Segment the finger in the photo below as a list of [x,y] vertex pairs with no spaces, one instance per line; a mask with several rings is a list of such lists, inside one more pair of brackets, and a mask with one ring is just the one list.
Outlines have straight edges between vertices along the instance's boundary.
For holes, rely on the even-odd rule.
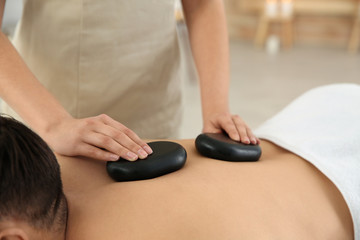
[[129,143],[128,141],[129,145],[131,140],[132,141],[131,146],[128,147],[131,149],[135,149],[137,145],[141,147],[142,148],[137,151],[139,152],[143,152],[144,155],[145,153],[147,157],[148,154],[152,154],[153,152],[151,148],[146,142],[139,138],[137,134],[130,129],[126,127],[121,131],[129,138]]
[[147,157],[148,153],[144,150],[144,148],[133,141],[129,136],[122,132],[108,125],[102,125],[102,126],[95,130],[99,133],[109,137],[110,138],[116,142],[118,147],[122,146],[128,149],[132,152],[136,154],[139,158],[143,159]]
[[250,144],[250,140],[247,131],[247,127],[245,123],[238,115],[234,115],[232,118],[233,121],[240,136],[240,141],[245,144]]
[[80,145],[79,144],[76,154],[79,155],[95,159],[106,161],[117,161],[119,158],[119,156],[110,152],[107,151],[91,145],[89,144],[84,143]]
[[228,134],[230,138],[236,141],[240,141],[241,138],[240,137],[239,132],[238,132],[236,127],[231,117],[222,117],[219,119],[219,123],[222,129],[224,129],[227,134]]
[[[93,132],[92,134],[88,134],[84,139],[84,142],[90,145],[95,146],[99,148],[106,149],[106,150],[119,156],[124,159],[131,161],[134,161],[138,159],[138,155],[136,154],[125,146],[120,144],[112,138],[106,135],[99,133]],[[140,146],[139,149],[141,149]]]
[[151,154],[153,152],[151,148],[145,141],[141,140],[139,136],[134,132],[130,129],[128,128],[124,125],[116,121],[110,117],[104,114],[103,114],[99,116],[104,123],[118,130],[119,130],[125,134],[134,142],[139,146],[143,148],[143,150],[145,150],[147,154]]
[[251,129],[247,126],[246,127],[247,134],[250,140],[251,144],[255,144],[254,145],[258,144],[256,136],[254,135]]

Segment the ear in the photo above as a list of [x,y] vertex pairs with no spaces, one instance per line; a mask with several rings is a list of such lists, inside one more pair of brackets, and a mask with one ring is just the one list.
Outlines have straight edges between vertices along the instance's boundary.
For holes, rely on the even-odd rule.
[[29,240],[29,238],[25,232],[22,229],[14,227],[10,227],[10,228],[1,229],[0,232],[0,240]]

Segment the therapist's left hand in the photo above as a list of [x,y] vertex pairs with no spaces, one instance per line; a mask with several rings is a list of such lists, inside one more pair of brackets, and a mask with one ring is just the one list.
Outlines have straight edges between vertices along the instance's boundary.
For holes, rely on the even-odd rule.
[[260,140],[253,134],[251,130],[243,120],[240,116],[231,114],[227,112],[222,113],[218,113],[211,115],[205,119],[204,118],[203,132],[212,133],[219,133],[223,131],[227,133],[232,140],[238,141],[244,144],[259,144]]

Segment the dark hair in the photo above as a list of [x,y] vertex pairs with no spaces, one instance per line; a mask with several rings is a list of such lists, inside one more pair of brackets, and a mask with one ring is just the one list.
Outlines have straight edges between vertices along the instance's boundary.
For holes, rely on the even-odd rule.
[[59,165],[55,156],[46,143],[35,133],[23,124],[12,118],[0,115],[0,221],[9,219],[26,221],[31,226],[37,229],[43,230],[60,231],[64,229],[66,225],[67,215],[67,205],[65,196],[63,192]]

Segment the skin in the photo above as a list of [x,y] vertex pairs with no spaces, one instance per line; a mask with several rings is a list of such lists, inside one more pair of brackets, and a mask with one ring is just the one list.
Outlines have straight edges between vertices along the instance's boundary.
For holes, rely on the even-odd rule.
[[[70,116],[60,104],[40,83],[30,71],[8,39],[3,33],[0,33],[0,64],[2,67],[0,73],[0,95],[23,119],[27,123],[57,152],[65,155],[74,156],[78,155],[91,156],[101,160],[117,160],[120,156],[129,160],[135,160],[139,157],[144,159],[151,150],[147,144],[143,141],[132,131],[120,123],[103,114],[95,117],[80,119],[76,119]],[[106,149],[107,151],[101,150],[100,148]]]
[[[122,124],[103,114],[95,117],[80,119],[73,118],[60,104],[40,83],[32,73],[4,34],[0,32],[0,63],[2,67],[0,73],[0,95],[23,119],[33,129],[50,145],[55,152],[63,155],[92,157],[97,159],[114,161],[121,157],[128,160],[134,160],[147,157],[153,150],[132,131]],[[257,143],[256,139],[249,128],[239,116],[230,114],[228,104],[228,48],[226,26],[222,1],[191,1],[187,0],[183,2],[186,16],[190,31],[190,39],[196,62],[200,75],[200,80],[204,126],[203,130],[207,132],[218,132],[222,129],[228,132],[232,139],[248,143]],[[1,20],[6,0],[0,0]]]
[[267,141],[262,141],[261,145],[263,152],[261,159],[254,163],[236,163],[209,159],[201,156],[196,152],[193,139],[176,141],[186,148],[188,154],[187,163],[181,170],[158,178],[142,181],[115,183],[108,176],[103,162],[86,159],[73,160],[73,158],[58,156],[61,167],[65,193],[69,204],[69,214],[67,236],[67,240],[116,239],[134,240],[139,239],[169,240],[186,239],[208,240],[229,239],[337,239],[353,239],[352,220],[346,204],[337,188],[320,172],[305,160]]
[[60,233],[52,231],[45,231],[37,229],[35,229],[27,223],[26,222],[13,219],[7,219],[9,220],[1,221],[0,224],[0,239],[3,240],[35,240],[33,239],[40,240],[64,240],[65,238],[64,233]]
[[202,104],[203,126],[203,132],[208,132],[217,133],[225,130],[232,139],[238,141],[248,144],[248,143],[257,144],[259,141],[246,124],[238,115],[233,115],[230,113],[228,100],[229,78],[229,52],[228,35],[223,0],[182,0],[184,13],[189,32],[190,41],[195,62],[199,76]]
[[0,2],[0,29],[2,25],[2,23],[4,11],[5,2],[6,1],[2,0]]

